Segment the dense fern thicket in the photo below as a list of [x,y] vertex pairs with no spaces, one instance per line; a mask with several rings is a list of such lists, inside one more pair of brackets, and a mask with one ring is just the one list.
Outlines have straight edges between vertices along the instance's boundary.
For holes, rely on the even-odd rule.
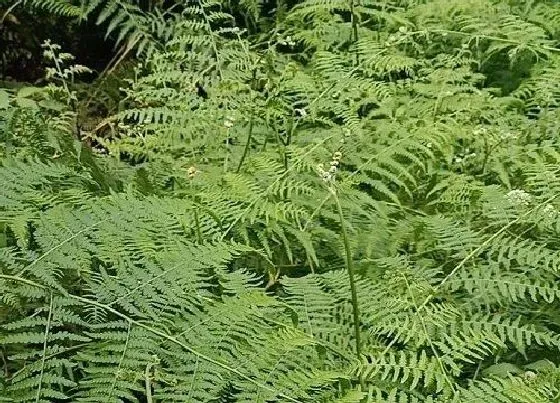
[[32,0],[7,5],[1,14],[13,21],[21,13],[94,22],[116,44],[114,61],[92,84],[79,81],[90,71],[54,42],[44,42],[45,81],[40,85],[9,82],[0,92],[0,402],[549,402],[560,401],[560,136],[560,4],[551,0],[366,0],[244,1],[206,0],[171,2]]

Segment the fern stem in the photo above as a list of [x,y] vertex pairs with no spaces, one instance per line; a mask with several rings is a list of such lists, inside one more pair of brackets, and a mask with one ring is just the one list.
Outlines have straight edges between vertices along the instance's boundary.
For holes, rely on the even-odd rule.
[[114,392],[118,379],[124,359],[127,353],[130,339],[132,323],[129,320],[128,325],[126,338],[124,346],[123,351],[120,358],[111,387],[110,391],[108,394],[106,402],[110,402]]
[[0,24],[3,24],[8,15],[18,6],[24,2],[21,0],[17,0],[19,1],[14,2],[5,12],[0,20]]
[[[450,378],[448,377],[446,369],[444,364],[430,336],[426,325],[423,317],[420,314],[419,320],[425,337],[437,361],[444,378],[454,395],[456,392],[454,385]],[[419,308],[416,302],[416,299],[413,293],[406,275],[403,274],[402,276],[405,282],[407,289],[409,295],[416,310]]]
[[187,396],[187,401],[191,401],[191,396],[192,392],[194,389],[195,380],[196,378],[199,365],[199,357],[197,356],[196,358],[194,370],[192,375],[191,382],[188,395]]
[[200,224],[200,220],[198,211],[198,207],[196,201],[197,198],[194,194],[193,185],[192,181],[191,180],[189,184],[192,194],[192,202],[194,214],[195,225],[195,229],[197,240],[197,242],[201,245],[203,240],[202,235]]
[[0,358],[2,363],[2,367],[4,379],[10,378],[9,377],[9,371],[7,361],[4,350],[4,348],[0,349]]
[[199,217],[198,210],[196,207],[194,210],[195,225],[196,227],[197,240],[200,245],[202,242],[202,235],[200,226],[200,222]]
[[286,149],[291,144],[294,133],[298,124],[298,120],[294,120],[294,119],[293,115],[290,120],[289,130],[286,131],[286,141],[283,148],[284,148],[283,152],[284,162],[284,169],[286,170],[288,169],[289,157],[288,153]]
[[331,187],[330,190],[333,195],[338,211],[341,228],[341,233],[345,250],[346,264],[351,292],[351,298],[353,315],[354,329],[356,348],[356,352],[358,359],[361,355],[361,339],[359,321],[360,317],[357,293],[356,288],[354,274],[354,270],[352,261],[352,257],[349,240],[347,232],[341,204],[335,189]]
[[152,391],[151,382],[151,369],[153,364],[152,363],[148,363],[145,370],[145,386],[146,402],[149,403],[153,403]]
[[[356,44],[357,43],[359,39],[358,34],[358,26],[357,17],[355,13],[355,7],[354,0],[349,0],[350,4],[351,21],[352,29],[352,43]],[[357,49],[356,50],[356,65],[359,65],[359,53]]]
[[53,294],[51,290],[50,295],[50,299],[48,316],[47,321],[45,328],[44,338],[43,343],[43,349],[41,362],[41,366],[38,385],[36,397],[35,401],[36,403],[40,401],[42,389],[42,383],[43,379],[46,360],[46,352],[48,340],[51,324],[52,319],[53,303]]
[[230,130],[228,129],[226,129],[226,135],[225,152],[226,156],[225,154],[223,169],[224,173],[226,173],[228,169],[228,165],[230,152],[230,134],[229,136]]
[[[235,173],[239,173],[244,162],[248,154],[250,147],[251,143],[254,124],[254,110],[251,110],[251,115],[249,123],[248,134],[247,140],[245,146],[243,154],[240,160],[237,168]],[[255,66],[252,72],[251,85],[251,91],[255,91],[256,83],[257,70]],[[254,103],[254,99],[252,99],[252,104]]]
[[250,147],[251,142],[254,123],[254,119],[252,115],[249,124],[248,135],[243,154],[239,162],[238,166],[235,173],[239,173],[244,162],[248,154]]

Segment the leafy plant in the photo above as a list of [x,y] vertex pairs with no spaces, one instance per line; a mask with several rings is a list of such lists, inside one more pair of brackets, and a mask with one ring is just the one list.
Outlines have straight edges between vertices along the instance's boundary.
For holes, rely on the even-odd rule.
[[[100,124],[112,130],[92,130],[88,135],[104,152],[89,149],[78,139],[83,99],[69,67],[49,70],[57,79],[50,86],[0,90],[1,168],[0,336],[1,396],[4,401],[389,402],[552,402],[560,397],[558,283],[560,214],[557,146],[559,33],[555,23],[560,7],[550,1],[376,1],[336,0],[278,1],[273,11],[267,2],[206,0],[172,4],[100,3],[86,5],[92,13],[99,9],[109,32],[136,49],[138,57],[115,104],[119,107]],[[47,55],[58,61],[70,57],[49,43]],[[139,14],[137,26],[127,25]]]

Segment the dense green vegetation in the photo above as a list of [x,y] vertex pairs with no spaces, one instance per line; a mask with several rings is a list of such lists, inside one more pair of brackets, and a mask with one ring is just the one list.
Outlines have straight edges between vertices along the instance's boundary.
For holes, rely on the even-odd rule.
[[[20,0],[0,3],[3,80],[0,95],[0,401],[7,402],[551,402],[560,401],[560,109],[560,4],[553,0],[190,0],[182,1],[88,0]],[[85,27],[98,44],[105,38],[107,66],[99,60],[84,68],[89,43],[77,41]],[[58,26],[59,38],[46,37]]]

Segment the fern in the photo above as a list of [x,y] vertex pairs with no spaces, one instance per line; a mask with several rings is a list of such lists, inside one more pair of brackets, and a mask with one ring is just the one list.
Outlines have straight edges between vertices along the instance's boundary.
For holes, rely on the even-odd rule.
[[[71,57],[48,42],[52,63],[49,86],[0,89],[0,389],[0,396],[8,401],[376,402],[541,402],[557,400],[560,338],[558,327],[559,204],[557,116],[558,5],[549,1],[389,1],[313,0],[286,2],[200,0],[183,3],[143,3],[108,0],[75,5],[38,1],[24,5],[97,22],[135,63],[120,65],[126,73],[108,73],[122,89],[106,84],[110,116],[87,116],[92,111],[73,76],[84,68],[55,65]],[[86,127],[88,139],[105,152],[96,153],[78,140]]]

